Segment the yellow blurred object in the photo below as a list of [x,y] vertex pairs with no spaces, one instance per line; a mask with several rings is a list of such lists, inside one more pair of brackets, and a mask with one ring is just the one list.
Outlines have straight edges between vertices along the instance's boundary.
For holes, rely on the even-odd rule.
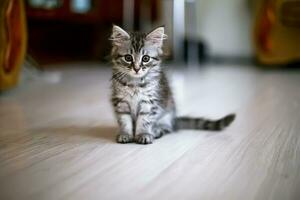
[[25,8],[23,0],[1,0],[0,3],[0,90],[8,89],[16,85],[18,81],[22,63],[23,63],[26,50],[27,36],[26,31]]
[[258,61],[264,64],[284,64],[289,63],[295,61],[300,61],[300,0],[261,0],[256,2],[256,12],[254,32],[254,39],[256,54]]

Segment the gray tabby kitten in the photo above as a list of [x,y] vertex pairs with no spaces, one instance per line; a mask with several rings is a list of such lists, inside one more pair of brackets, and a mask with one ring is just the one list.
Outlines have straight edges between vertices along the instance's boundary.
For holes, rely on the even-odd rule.
[[111,99],[120,129],[116,139],[120,143],[126,143],[135,142],[139,144],[151,144],[153,140],[173,131],[179,129],[194,129],[217,130],[221,130],[230,124],[234,119],[236,115],[232,114],[217,120],[211,120],[200,118],[190,118],[184,117],[180,118],[176,118],[176,112],[173,97],[166,77],[161,65],[162,50],[163,40],[167,38],[164,32],[164,27],[159,27],[148,34],[136,32],[137,33],[128,33],[118,26],[114,25],[111,36],[112,46],[111,56],[113,65],[112,86],[112,97]]

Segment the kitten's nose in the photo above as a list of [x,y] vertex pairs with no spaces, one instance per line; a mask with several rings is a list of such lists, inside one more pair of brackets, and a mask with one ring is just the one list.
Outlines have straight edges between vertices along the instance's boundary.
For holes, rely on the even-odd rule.
[[137,72],[141,69],[139,68],[133,67],[135,68],[133,68],[136,73],[139,73]]

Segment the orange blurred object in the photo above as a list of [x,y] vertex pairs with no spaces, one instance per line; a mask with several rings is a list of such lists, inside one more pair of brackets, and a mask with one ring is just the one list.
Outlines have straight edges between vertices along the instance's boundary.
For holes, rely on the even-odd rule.
[[25,12],[24,1],[20,0],[2,0],[0,3],[0,64],[0,90],[7,89],[16,85],[18,81],[20,72],[21,66],[23,62],[26,51],[26,38],[27,38],[25,22]]
[[254,35],[254,39],[256,54],[258,61],[264,64],[286,64],[291,62],[300,60],[300,0],[263,0],[259,1],[256,1],[256,13]]

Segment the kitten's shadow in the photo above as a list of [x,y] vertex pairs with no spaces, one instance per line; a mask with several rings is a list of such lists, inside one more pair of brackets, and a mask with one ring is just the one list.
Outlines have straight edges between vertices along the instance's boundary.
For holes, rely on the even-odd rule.
[[[71,126],[59,127],[43,127],[29,130],[34,136],[40,136],[35,138],[48,138],[47,141],[63,141],[67,143],[80,143],[84,141],[94,142],[107,143],[116,143],[115,139],[117,131],[117,126],[87,126],[69,125]],[[221,134],[218,132],[211,132],[209,133],[205,133],[204,137],[210,137],[215,136]],[[170,134],[184,134],[184,130],[180,130]],[[165,137],[170,135],[168,133]]]
[[47,127],[39,128],[32,130],[33,133],[38,134],[46,135],[48,137],[64,138],[65,139],[71,140],[73,139],[77,141],[81,139],[92,139],[92,140],[96,139],[109,143],[115,143],[115,136],[117,131],[117,127],[109,126],[99,126],[95,127],[79,126],[68,126],[64,127]]

